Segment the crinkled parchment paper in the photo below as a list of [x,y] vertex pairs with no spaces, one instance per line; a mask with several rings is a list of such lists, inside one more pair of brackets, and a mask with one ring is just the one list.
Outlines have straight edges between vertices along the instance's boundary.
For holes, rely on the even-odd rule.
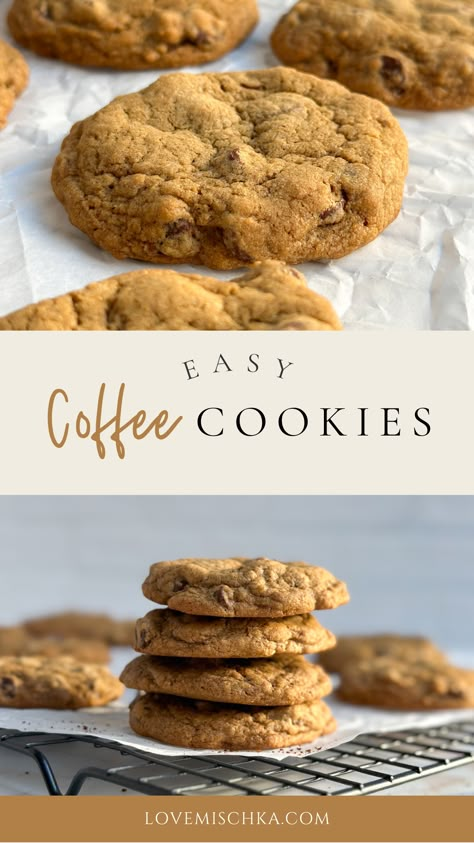
[[[438,113],[396,112],[410,144],[411,165],[401,215],[375,242],[339,261],[301,265],[311,286],[332,299],[347,328],[474,329],[474,216],[474,109]],[[39,57],[24,51],[31,68],[31,82],[12,112],[8,127],[0,133],[0,315],[32,302],[78,288],[90,282],[143,266],[134,261],[118,261],[99,249],[69,223],[65,212],[52,194],[49,182],[51,168],[61,141],[73,122],[90,115],[117,95],[141,89],[153,81],[159,72],[124,72],[83,69]],[[279,16],[292,5],[293,0],[260,0],[261,21],[253,36],[242,47],[217,62],[204,66],[204,70],[226,71],[267,67],[277,64],[267,39]],[[0,0],[0,36],[8,37],[4,20],[9,0]],[[225,279],[236,273],[221,273]]]
[[[44,710],[25,710],[0,708],[0,727],[19,730],[83,735],[87,734],[120,742],[130,747],[163,755],[237,754],[232,752],[196,750],[174,747],[138,736],[130,728],[128,722],[128,703],[133,699],[135,692],[127,690],[121,700],[107,707],[68,712]],[[326,699],[338,723],[338,727],[335,732],[312,743],[280,750],[266,750],[259,752],[238,752],[243,755],[258,755],[283,759],[289,755],[306,755],[330,748],[351,740],[358,735],[373,732],[384,732],[415,728],[424,729],[438,725],[474,718],[474,709],[447,710],[424,713],[389,711],[362,706],[353,706],[339,702],[332,696]],[[133,654],[129,650],[117,648],[110,668],[118,674]],[[474,657],[469,654],[450,654],[454,663],[474,666]]]

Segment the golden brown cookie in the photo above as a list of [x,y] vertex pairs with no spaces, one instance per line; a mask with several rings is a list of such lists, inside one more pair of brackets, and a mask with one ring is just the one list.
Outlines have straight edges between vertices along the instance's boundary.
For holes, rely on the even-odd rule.
[[32,634],[41,637],[73,637],[81,639],[93,639],[102,641],[109,645],[122,646],[133,646],[135,622],[124,620],[120,621],[104,614],[72,611],[26,620],[24,624],[25,629]]
[[8,43],[0,39],[0,130],[5,126],[7,116],[13,107],[15,100],[21,93],[27,85],[29,74],[28,66],[20,53]]
[[153,564],[142,588],[144,596],[157,603],[166,604],[171,608],[188,614],[243,618],[260,617],[283,617],[323,609],[332,609],[347,602],[349,597],[346,585],[325,569],[300,562],[285,563],[261,557],[252,559],[236,557],[224,559],[181,559]]
[[278,656],[268,659],[207,659],[156,657],[143,655],[135,659],[125,667],[120,678],[125,686],[143,691],[209,701],[262,706],[289,705],[312,701],[328,695],[331,691],[331,683],[323,668],[309,662],[302,656]]
[[202,658],[262,658],[286,653],[295,654],[319,652],[335,645],[335,636],[318,622],[314,616],[307,614],[274,619],[258,618],[233,618],[203,617],[176,612],[168,609],[155,609],[136,622],[135,650],[151,655]]
[[356,662],[368,660],[383,656],[406,662],[430,661],[438,663],[446,662],[446,656],[429,640],[420,636],[406,636],[394,634],[376,634],[360,636],[338,636],[336,646],[328,652],[322,653],[318,660],[327,671],[337,673]]
[[132,702],[130,713],[130,724],[133,730],[139,734],[168,744],[208,750],[214,749],[233,750],[257,750],[290,746],[310,742],[316,738],[334,731],[336,724],[327,705],[321,700],[297,705],[270,707],[239,706],[193,700],[157,694],[146,694]]
[[268,261],[253,268],[229,283],[198,275],[186,274],[164,269],[140,270],[113,277],[90,285],[83,289],[31,305],[0,319],[0,330],[340,330],[342,326],[330,302],[308,288],[303,275],[296,270],[274,261]]
[[337,692],[342,700],[353,703],[393,709],[422,710],[474,707],[474,670],[466,670],[447,664],[421,660],[417,662],[398,661],[387,657],[379,657],[344,667],[341,677],[341,684]]
[[53,168],[52,186],[74,225],[116,258],[132,258],[157,263],[193,263],[224,270],[272,258],[290,263],[341,257],[370,242],[396,217],[400,209],[408,161],[406,140],[399,125],[388,109],[376,100],[359,96],[336,84],[285,67],[239,73],[207,74],[174,74],[161,77],[145,90],[118,98],[89,118],[75,125],[64,141]]
[[239,0],[238,5],[225,0],[86,0],[14,0],[8,16],[9,27],[16,40],[36,53],[80,65],[129,69],[173,68],[213,61],[233,49],[251,32],[258,20],[256,0]]
[[474,0],[300,0],[279,22],[272,35],[272,47],[282,62],[298,69],[336,80],[354,91],[375,97],[391,106],[430,110],[464,108],[474,105]]
[[121,695],[123,687],[117,678],[104,666],[95,664],[83,664],[70,657],[59,657],[50,659],[45,657],[23,657],[5,656],[0,658],[0,706],[22,708],[76,709],[84,707],[105,705]]
[[108,647],[103,641],[92,639],[88,640],[68,637],[62,638],[52,636],[46,637],[37,637],[28,632],[22,627],[0,627],[0,656],[8,655],[15,656],[44,656],[50,658],[61,656],[70,656],[81,662],[88,663],[99,663],[104,664],[108,662],[110,655]]

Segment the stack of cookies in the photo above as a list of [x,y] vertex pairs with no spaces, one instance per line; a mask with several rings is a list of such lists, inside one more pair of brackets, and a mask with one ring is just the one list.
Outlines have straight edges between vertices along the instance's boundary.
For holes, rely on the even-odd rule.
[[299,562],[283,563],[265,558],[250,559],[229,558],[225,559],[184,559],[153,564],[143,586],[144,595],[155,603],[164,604],[169,608],[155,609],[137,621],[135,649],[143,654],[126,666],[120,678],[126,686],[142,692],[131,705],[130,722],[135,732],[162,742],[201,749],[256,750],[289,746],[308,742],[335,729],[335,721],[323,699],[331,690],[329,678],[321,666],[306,661],[302,654],[323,651],[335,645],[335,637],[309,613],[314,610],[335,608],[349,600],[346,585],[324,569]]

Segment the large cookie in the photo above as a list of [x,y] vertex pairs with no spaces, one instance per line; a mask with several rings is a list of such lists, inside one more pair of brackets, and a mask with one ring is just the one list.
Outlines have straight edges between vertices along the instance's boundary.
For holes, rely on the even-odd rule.
[[123,690],[121,683],[107,668],[101,665],[83,664],[70,657],[59,657],[50,659],[45,657],[5,657],[0,658],[0,706],[22,708],[76,709],[84,707],[104,705],[120,696]]
[[209,750],[213,749],[234,750],[257,750],[290,746],[309,742],[320,736],[334,731],[336,724],[327,705],[321,700],[296,705],[271,707],[234,706],[223,703],[205,702],[158,694],[146,694],[132,702],[130,713],[130,724],[133,730],[139,734],[168,744]]
[[41,55],[60,59],[77,64],[128,69],[174,68],[204,63],[218,58],[231,50],[248,35],[259,19],[255,0],[239,0],[237,5],[225,0],[14,0],[8,16],[10,31],[20,43]]
[[338,690],[338,697],[347,702],[393,709],[423,710],[474,707],[474,670],[467,670],[442,663],[437,664],[430,661],[407,662],[385,657],[380,657],[345,667],[341,675],[341,684]]
[[209,658],[263,658],[286,653],[291,654],[314,653],[334,646],[336,640],[334,635],[320,624],[313,615],[307,614],[276,619],[204,617],[180,613],[167,609],[155,609],[136,622],[135,650],[152,655],[182,657]]
[[346,585],[325,569],[300,562],[285,563],[265,558],[237,558],[220,559],[183,559],[161,562],[152,565],[148,576],[142,585],[144,596],[157,603],[166,604],[171,608],[184,613],[222,617],[259,618],[285,617],[322,609],[331,609],[347,602],[349,597]]
[[330,302],[308,288],[302,275],[296,270],[274,261],[268,261],[248,271],[245,275],[225,283],[214,278],[180,273],[163,269],[141,270],[113,277],[72,293],[31,305],[0,319],[0,330],[339,330],[342,326]]
[[29,633],[22,627],[0,627],[0,656],[8,655],[15,656],[45,656],[49,658],[60,656],[71,656],[80,662],[89,663],[107,663],[109,659],[109,650],[107,645],[100,640],[71,638],[45,637],[37,637]]
[[133,646],[135,622],[118,620],[104,614],[70,611],[27,620],[23,625],[26,630],[34,635],[42,637],[73,637],[81,639],[92,639],[99,640],[111,645],[120,646]]
[[6,125],[6,119],[14,104],[15,100],[27,85],[29,74],[28,66],[20,53],[8,43],[0,39],[0,130]]
[[474,0],[329,0],[301,0],[281,19],[272,35],[272,47],[281,61],[300,70],[337,80],[352,90],[375,97],[392,106],[430,110],[460,108],[474,105]]
[[405,636],[393,634],[376,634],[363,636],[342,636],[338,637],[336,646],[328,652],[321,653],[319,660],[326,670],[337,673],[342,671],[356,662],[371,660],[380,656],[384,656],[404,662],[432,661],[438,663],[446,662],[446,656],[429,640],[420,636]]
[[68,212],[71,222],[116,258],[134,258],[157,263],[190,263],[225,269],[271,258],[291,263],[341,257],[371,241],[395,218],[400,209],[407,166],[407,143],[399,125],[383,103],[353,94],[339,85],[285,67],[241,73],[164,75],[143,91],[118,98],[92,116],[74,126],[64,141],[53,170],[52,182],[55,193]]
[[327,696],[331,691],[331,682],[322,668],[305,660],[303,656],[279,656],[268,659],[205,659],[160,657],[143,655],[135,659],[125,667],[119,679],[128,687],[143,691],[217,702],[265,706],[289,705],[307,702]]

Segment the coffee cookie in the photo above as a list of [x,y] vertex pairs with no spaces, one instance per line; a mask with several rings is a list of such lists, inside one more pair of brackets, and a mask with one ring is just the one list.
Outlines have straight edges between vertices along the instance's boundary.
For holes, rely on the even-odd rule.
[[52,184],[72,223],[115,258],[133,258],[156,263],[193,263],[224,270],[271,258],[291,263],[340,257],[370,242],[399,214],[407,168],[407,142],[398,123],[385,106],[372,98],[361,97],[334,83],[284,67],[265,70],[223,74],[175,74],[163,76],[143,91],[118,98],[92,116],[74,126],[64,141],[52,172]]
[[8,16],[9,27],[16,40],[36,53],[80,65],[129,69],[176,68],[213,61],[233,49],[251,32],[259,19],[255,0],[239,0],[239,4],[232,4],[225,0],[91,0],[85,3],[74,0],[14,0]]
[[326,629],[310,614],[299,615],[281,618],[276,620],[263,618],[233,618],[205,617],[184,614],[167,609],[156,609],[137,621],[135,645],[135,650],[151,655],[202,658],[264,658],[286,653],[295,654],[318,652],[334,646],[336,640],[334,635]]
[[112,618],[105,614],[71,611],[28,620],[24,623],[24,628],[32,634],[41,637],[73,637],[81,639],[96,639],[110,645],[121,646],[133,646],[135,623],[131,621],[122,621]]
[[81,290],[31,305],[0,319],[0,330],[338,330],[343,327],[329,301],[308,288],[303,276],[296,270],[276,261],[268,261],[253,268],[240,277],[225,283],[216,279],[162,269],[134,271],[92,284]]
[[338,580],[327,570],[301,562],[284,563],[266,558],[228,558],[224,559],[182,559],[157,563],[151,566],[149,574],[142,587],[144,596],[157,603],[167,604],[171,608],[188,614],[246,618],[257,617],[282,617],[309,612],[316,609],[331,609],[347,602],[349,597],[345,583]]
[[462,108],[474,105],[474,8],[472,0],[334,0],[301,0],[281,19],[272,35],[272,47],[281,61],[298,69],[336,80],[353,90],[379,99],[391,106],[430,110]]
[[338,696],[343,700],[348,702],[385,708],[415,710],[474,707],[474,670],[467,670],[441,663],[435,664],[429,661],[423,661],[408,663],[385,657],[381,657],[358,663],[345,667],[341,675],[341,684],[338,690]]
[[97,640],[85,640],[76,638],[38,637],[32,635],[21,627],[0,628],[0,656],[6,655],[17,656],[44,656],[50,658],[61,656],[70,656],[81,662],[88,663],[99,663],[104,664],[109,661],[109,649],[104,642]]
[[107,668],[101,665],[83,664],[72,658],[66,657],[50,658],[40,657],[5,657],[0,658],[0,706],[19,708],[75,709],[92,706],[102,706],[119,697],[123,691],[123,687],[117,678],[113,676]]
[[5,126],[7,116],[13,107],[15,100],[21,93],[27,85],[29,74],[28,66],[20,53],[8,43],[0,39],[0,130]]
[[327,705],[322,700],[296,705],[271,707],[235,706],[222,703],[205,702],[158,694],[147,694],[133,701],[130,711],[130,724],[133,730],[139,734],[169,744],[201,749],[246,750],[257,750],[290,746],[309,742],[320,736],[334,731],[336,724]]
[[336,646],[328,652],[322,653],[318,660],[327,671],[337,673],[356,662],[367,661],[383,656],[406,662],[430,661],[434,663],[441,663],[446,662],[446,656],[429,640],[420,636],[405,636],[393,634],[378,634],[362,636],[344,636],[338,637]]
[[279,656],[269,659],[240,659],[229,660],[157,657],[144,655],[135,659],[125,667],[120,678],[125,686],[143,691],[217,702],[265,706],[289,705],[307,702],[327,696],[331,691],[331,682],[322,668],[305,660],[303,656]]

